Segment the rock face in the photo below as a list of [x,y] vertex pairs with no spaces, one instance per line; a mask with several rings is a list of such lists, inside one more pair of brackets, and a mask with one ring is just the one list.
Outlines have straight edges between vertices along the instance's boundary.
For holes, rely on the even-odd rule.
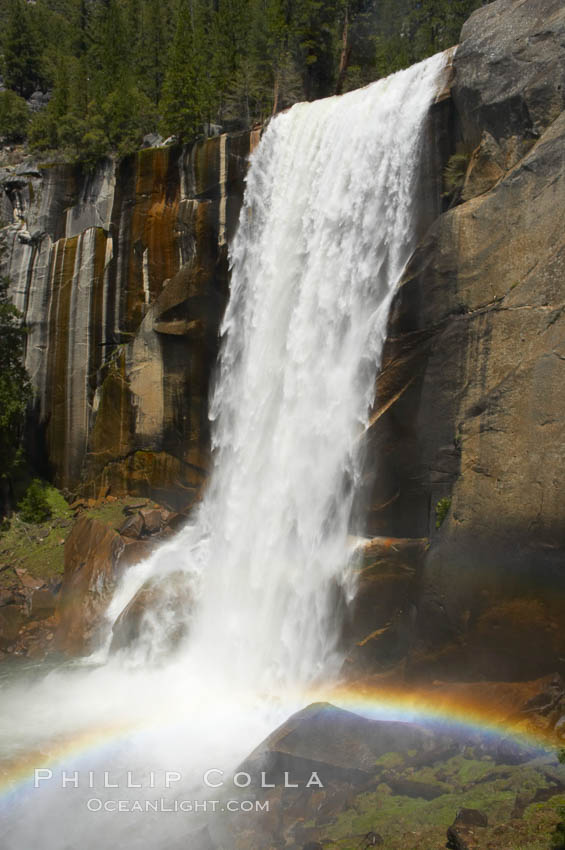
[[[565,212],[565,8],[559,0],[500,0],[476,12],[464,27],[455,62],[453,94],[455,131],[468,151],[472,150],[461,202],[436,220],[410,262],[392,309],[381,378],[369,435],[369,464],[379,475],[368,478],[370,534],[431,538],[416,594],[413,635],[416,645],[409,658],[408,673],[441,678],[529,678],[564,667],[565,637],[561,626],[565,612],[565,523],[563,517],[565,469],[565,304],[564,300],[565,244],[562,225]],[[440,529],[436,529],[436,507],[442,498],[449,509]]]
[[93,639],[100,628],[103,613],[115,587],[119,559],[124,546],[119,534],[94,518],[80,517],[65,544],[65,573],[58,604],[59,626],[55,636],[55,647],[72,655],[85,653],[90,647]]
[[101,490],[140,493],[184,508],[195,497],[205,476],[209,452],[207,392],[218,344],[218,327],[227,291],[227,240],[237,221],[248,154],[259,135],[246,133],[228,137],[224,135],[194,145],[191,149],[168,147],[146,149],[118,164],[109,159],[90,175],[68,165],[25,166],[0,174],[2,189],[0,221],[13,222],[1,230],[5,269],[12,281],[14,299],[30,329],[25,361],[36,389],[36,417],[32,437],[37,461],[46,463],[59,486],[97,496]]
[[[113,626],[112,633],[111,653],[129,647],[141,638],[149,645],[149,657],[158,657],[161,653],[168,655],[188,634],[188,617],[193,604],[190,586],[185,574],[179,570],[161,578],[147,580],[120,614]],[[166,622],[167,628],[162,628]]]
[[[431,114],[428,161],[421,183],[425,225],[434,219],[408,266],[392,308],[377,395],[367,435],[367,467],[362,502],[369,504],[368,535],[374,539],[359,571],[359,593],[345,634],[354,671],[403,669],[410,678],[522,680],[565,669],[564,485],[565,477],[565,306],[563,284],[565,265],[565,8],[560,0],[498,0],[478,10],[465,25],[455,58],[452,97],[442,97]],[[181,511],[198,498],[209,464],[208,388],[218,346],[218,328],[227,292],[227,239],[235,227],[249,152],[259,133],[216,137],[188,148],[148,148],[118,165],[108,160],[89,176],[70,166],[21,167],[2,175],[2,235],[15,297],[30,329],[26,361],[37,389],[35,443],[60,485],[95,497],[105,491],[138,493]],[[460,201],[441,216],[436,183],[442,162],[458,143],[470,156]],[[395,538],[400,554],[385,553],[383,540]]]

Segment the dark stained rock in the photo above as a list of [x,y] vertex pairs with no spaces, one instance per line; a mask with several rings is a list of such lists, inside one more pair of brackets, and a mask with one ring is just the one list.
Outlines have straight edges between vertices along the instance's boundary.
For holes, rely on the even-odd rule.
[[185,514],[175,513],[173,512],[167,517],[166,522],[166,527],[174,532],[178,531],[183,528],[187,521],[187,517]]
[[149,534],[154,534],[160,532],[162,525],[162,520],[161,511],[157,509],[143,509],[139,511],[143,520],[145,531]]
[[454,825],[460,826],[472,827],[476,826],[486,828],[488,825],[488,817],[482,812],[476,809],[466,808],[462,808],[458,810],[455,818]]
[[100,626],[101,616],[114,590],[118,572],[118,560],[124,546],[122,539],[116,532],[97,520],[82,515],[77,521],[65,543],[65,566],[64,579],[58,602],[59,625],[55,637],[55,647],[70,654],[80,654],[89,651]]
[[149,557],[155,547],[156,542],[146,538],[138,540],[123,538],[124,547],[118,558],[118,565],[120,570],[137,564]]
[[525,763],[538,755],[538,751],[534,748],[521,743],[515,739],[511,738],[505,738],[498,743],[495,755],[496,761],[501,764],[518,765]]
[[357,593],[354,601],[347,611],[344,639],[351,648],[348,655],[347,664],[348,675],[355,676],[368,672],[392,667],[410,649],[410,633],[428,541],[424,539],[406,539],[377,537],[367,541],[358,551],[358,563],[356,571]]
[[18,636],[19,631],[25,620],[25,616],[20,606],[12,604],[0,606],[0,649],[5,649],[14,644]]
[[488,819],[486,815],[478,810],[474,809],[463,808],[458,811],[453,825],[448,829],[447,834],[448,841],[446,847],[450,850],[473,850],[481,847],[481,830],[485,829],[488,825]]
[[244,762],[243,771],[260,763],[270,776],[282,777],[286,770],[295,776],[307,779],[313,770],[318,770],[324,782],[329,782],[332,777],[345,777],[352,782],[359,782],[371,773],[376,759],[388,752],[404,752],[410,749],[432,747],[434,735],[416,724],[384,721],[373,721],[335,707],[327,703],[317,703],[309,706],[291,717],[261,744]]
[[404,796],[428,800],[433,800],[449,791],[449,786],[439,783],[418,781],[403,777],[391,777],[385,776],[385,780],[394,794]]
[[479,850],[480,846],[474,830],[466,827],[458,826],[450,826],[447,831],[447,842],[446,846],[447,850]]
[[363,850],[367,850],[367,848],[373,847],[380,846],[384,845],[384,841],[383,837],[379,834],[375,832],[371,831],[362,839],[362,844]]
[[37,392],[32,454],[39,468],[48,468],[59,485],[96,498],[102,490],[149,497],[184,511],[197,498],[209,465],[208,385],[219,344],[218,328],[227,293],[227,240],[236,228],[249,153],[259,134],[243,132],[201,141],[191,147],[169,146],[147,148],[118,162],[106,158],[88,176],[75,166],[60,164],[0,176],[0,221],[13,222],[1,230],[9,249],[2,256],[3,269],[13,281],[30,335],[26,364]]
[[35,619],[44,618],[53,616],[55,612],[57,604],[57,597],[49,588],[39,589],[34,591],[31,597],[30,618]]
[[119,535],[137,540],[141,537],[145,529],[145,521],[140,511],[127,518],[126,520],[119,529]]

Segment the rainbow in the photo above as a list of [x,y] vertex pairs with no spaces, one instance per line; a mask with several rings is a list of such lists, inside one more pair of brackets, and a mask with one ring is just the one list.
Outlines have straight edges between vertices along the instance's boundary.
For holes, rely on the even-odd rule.
[[[527,746],[545,750],[553,749],[561,744],[549,730],[519,711],[525,701],[539,691],[539,683],[499,683],[465,684],[417,689],[400,686],[371,685],[366,683],[344,684],[326,689],[318,688],[306,694],[293,694],[288,700],[288,717],[300,706],[324,702],[370,719],[412,722],[469,734],[476,733],[514,739]],[[0,799],[9,800],[12,795],[32,787],[36,768],[62,769],[68,762],[109,759],[121,745],[146,734],[158,734],[160,730],[176,725],[177,716],[173,713],[142,723],[95,727],[46,743],[40,747],[0,764]],[[253,695],[251,702],[257,702],[257,695]]]

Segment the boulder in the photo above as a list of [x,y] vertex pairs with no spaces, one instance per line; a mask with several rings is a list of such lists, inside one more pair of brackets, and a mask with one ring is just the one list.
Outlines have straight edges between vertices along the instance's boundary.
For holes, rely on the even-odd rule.
[[458,811],[453,825],[448,828],[447,835],[448,840],[446,847],[450,850],[474,850],[482,847],[481,836],[481,830],[488,826],[488,820],[487,816],[478,810],[463,808]]
[[462,808],[458,810],[454,824],[468,827],[481,827],[486,828],[488,825],[488,817],[482,812],[480,810],[468,808]]
[[151,534],[157,533],[161,530],[162,524],[162,520],[161,511],[157,509],[141,509],[139,512],[143,520],[146,533]]
[[155,549],[156,542],[146,538],[138,540],[123,538],[124,547],[119,556],[118,563],[119,569],[121,570],[127,567],[133,566],[147,559]]
[[[118,617],[113,626],[111,653],[133,646],[142,636],[157,654],[163,651],[172,651],[187,634],[193,600],[190,587],[190,581],[186,574],[179,571],[162,577],[149,579],[140,588]],[[153,640],[154,632],[157,636]]]
[[64,578],[58,601],[57,610],[60,620],[54,642],[56,648],[72,655],[88,653],[92,649],[99,630],[102,615],[110,599],[116,584],[119,557],[125,545],[118,533],[101,522],[83,515],[76,522],[65,544],[65,557]]
[[308,779],[313,771],[318,771],[325,784],[333,779],[342,779],[355,783],[363,782],[373,771],[375,762],[380,756],[390,752],[405,752],[412,749],[426,749],[433,745],[435,735],[416,724],[399,722],[370,720],[327,703],[315,703],[296,713],[270,735],[245,761],[241,769],[258,775],[256,769],[259,763],[275,783],[287,771],[294,776]]
[[145,529],[145,523],[141,512],[137,512],[127,518],[119,529],[119,534],[125,537],[137,540],[141,537]]

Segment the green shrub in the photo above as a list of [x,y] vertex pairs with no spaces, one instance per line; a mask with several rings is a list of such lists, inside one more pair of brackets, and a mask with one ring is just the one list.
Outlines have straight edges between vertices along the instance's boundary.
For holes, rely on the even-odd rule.
[[20,517],[24,522],[31,523],[40,523],[51,517],[51,508],[48,501],[44,486],[39,479],[34,479],[28,487],[24,497],[20,502],[18,506]]
[[21,141],[26,137],[29,120],[29,114],[27,105],[25,100],[13,91],[9,90],[0,92],[0,134],[7,142],[16,142]]
[[443,523],[450,509],[451,505],[451,497],[444,497],[438,501],[435,509],[436,517],[436,528],[439,529]]
[[[553,834],[552,839],[553,839],[552,850],[565,850],[565,820],[558,823]],[[560,816],[565,819],[565,808],[561,808],[559,811]]]

